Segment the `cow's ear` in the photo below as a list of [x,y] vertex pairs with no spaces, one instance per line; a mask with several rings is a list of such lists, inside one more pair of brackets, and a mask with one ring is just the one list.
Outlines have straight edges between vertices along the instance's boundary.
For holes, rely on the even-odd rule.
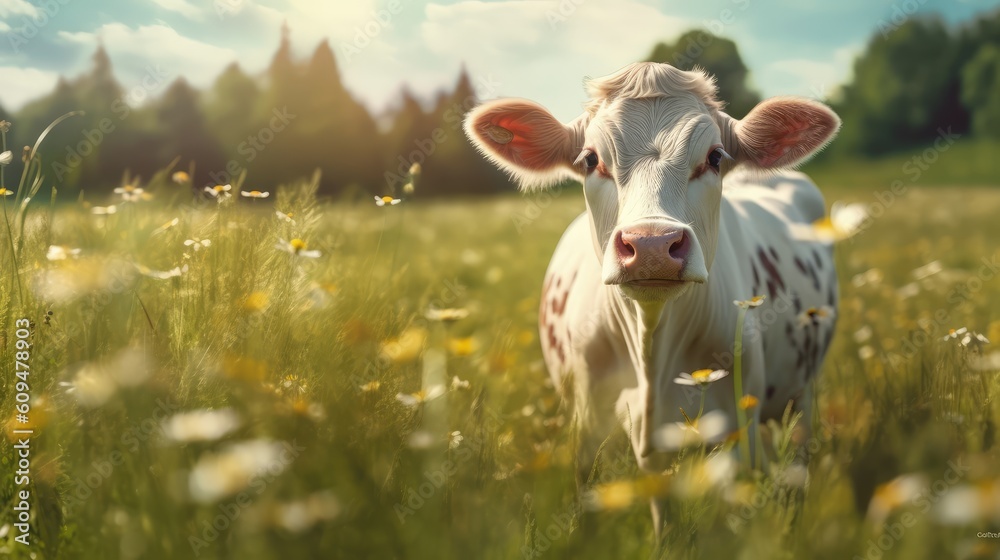
[[758,103],[745,118],[734,123],[735,140],[738,144],[735,157],[739,162],[756,169],[768,169],[790,167],[802,163],[829,143],[839,129],[841,122],[838,116],[824,104],[804,98],[788,97],[777,97]]
[[581,170],[573,165],[582,150],[585,124],[584,116],[565,126],[540,105],[524,100],[507,99],[484,103],[469,113],[465,120],[465,131],[472,142],[489,160],[512,175],[524,189],[539,188],[552,185],[568,178],[582,178]]

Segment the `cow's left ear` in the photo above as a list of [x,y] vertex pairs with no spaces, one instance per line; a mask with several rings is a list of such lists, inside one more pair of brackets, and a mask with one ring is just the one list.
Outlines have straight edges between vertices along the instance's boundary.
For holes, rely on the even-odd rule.
[[517,99],[504,99],[486,103],[476,108],[467,115],[465,122],[465,132],[474,145],[490,160],[500,168],[508,172],[526,189],[548,186],[569,178],[581,178],[581,170],[573,165],[581,151],[586,123],[585,115],[568,124],[563,124],[543,107],[530,101]]
[[737,144],[735,151],[736,161],[758,169],[768,169],[790,167],[802,163],[830,142],[839,129],[841,122],[838,116],[824,104],[804,98],[790,97],[776,97],[761,102],[743,119],[733,123],[734,140]]

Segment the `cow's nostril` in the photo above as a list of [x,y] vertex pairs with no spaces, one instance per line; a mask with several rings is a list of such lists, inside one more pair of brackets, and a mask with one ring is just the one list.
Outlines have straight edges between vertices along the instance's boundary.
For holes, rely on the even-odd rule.
[[670,244],[668,251],[670,257],[677,260],[684,260],[687,256],[689,248],[689,243],[688,236],[682,231],[679,238],[673,240]]
[[635,247],[624,238],[623,234],[620,230],[616,236],[616,246],[619,257],[624,260],[634,257],[636,253]]

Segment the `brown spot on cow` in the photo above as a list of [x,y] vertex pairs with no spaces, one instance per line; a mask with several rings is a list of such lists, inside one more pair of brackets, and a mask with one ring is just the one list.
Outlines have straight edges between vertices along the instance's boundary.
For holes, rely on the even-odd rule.
[[[564,315],[567,302],[570,290],[576,279],[576,274],[574,271],[574,274],[569,281],[561,293],[556,294],[553,298],[552,303],[552,311],[554,315],[560,317]],[[557,279],[556,288],[558,289],[561,282]]]
[[769,279],[768,284],[769,292],[772,298],[778,289],[785,290],[785,285],[782,276],[777,268],[763,248],[758,247],[758,258]]

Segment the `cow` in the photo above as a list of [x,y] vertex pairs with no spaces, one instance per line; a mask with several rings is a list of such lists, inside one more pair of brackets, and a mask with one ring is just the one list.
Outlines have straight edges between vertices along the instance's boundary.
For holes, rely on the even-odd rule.
[[[586,83],[590,99],[580,117],[565,125],[534,101],[504,98],[477,106],[465,119],[465,132],[481,153],[531,191],[573,179],[582,182],[586,211],[569,225],[556,248],[543,282],[539,323],[544,360],[557,386],[565,387],[569,375],[575,388],[577,420],[593,441],[600,441],[619,425],[627,430],[640,469],[656,472],[669,466],[671,452],[658,443],[657,430],[697,412],[699,403],[673,381],[683,372],[731,366],[739,308],[734,302],[765,295],[762,306],[749,311],[742,356],[743,390],[761,403],[749,412],[756,426],[762,419],[779,418],[790,401],[809,423],[813,384],[832,337],[839,291],[830,241],[796,234],[825,216],[825,202],[818,188],[803,174],[789,170],[823,148],[839,130],[840,118],[824,104],[804,98],[778,97],[761,102],[741,121],[726,115],[713,78],[701,70],[683,71],[665,63],[638,63]],[[733,375],[707,386],[704,411],[718,411],[727,420],[730,433],[738,429]]]

